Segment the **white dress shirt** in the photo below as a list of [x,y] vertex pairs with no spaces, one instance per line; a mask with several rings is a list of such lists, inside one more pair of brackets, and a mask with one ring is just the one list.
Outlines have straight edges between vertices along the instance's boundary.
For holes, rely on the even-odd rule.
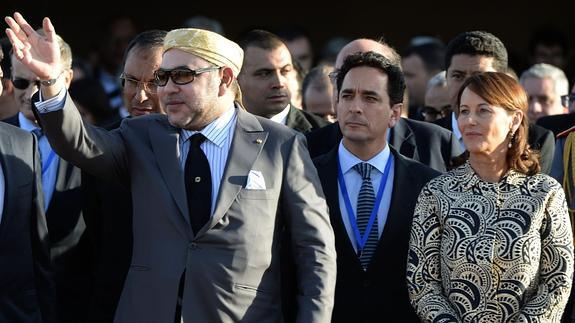
[[289,103],[286,108],[279,113],[271,117],[270,120],[281,124],[286,125],[287,121],[287,116],[289,112],[290,108],[291,105]]
[[[381,182],[385,166],[389,158],[393,158],[388,143],[385,148],[375,156],[367,161],[361,160],[344,147],[343,140],[339,143],[338,153],[338,157],[345,183],[353,210],[355,217],[357,212],[357,200],[361,186],[363,181],[361,175],[356,171],[352,167],[358,163],[366,162],[374,167],[371,172],[371,179],[376,197]],[[381,237],[387,218],[393,189],[394,167],[389,168],[389,173],[377,214],[378,233],[378,237]],[[357,250],[357,242],[348,214],[341,188],[338,184],[340,212],[349,238],[356,252]]]

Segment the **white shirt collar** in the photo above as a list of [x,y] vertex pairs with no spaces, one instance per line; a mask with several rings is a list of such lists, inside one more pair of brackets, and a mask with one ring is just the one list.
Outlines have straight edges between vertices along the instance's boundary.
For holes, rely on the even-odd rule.
[[377,169],[380,173],[384,173],[384,168],[389,157],[391,152],[390,151],[389,144],[386,143],[385,147],[377,154],[373,157],[367,161],[363,161],[351,153],[343,144],[343,140],[341,140],[339,146],[338,152],[339,162],[341,166],[342,173],[345,174],[354,166],[358,163],[364,162],[368,163]]
[[271,117],[270,120],[281,124],[286,125],[287,120],[287,116],[289,112],[290,108],[290,104],[288,104],[284,110],[283,110],[279,113]]
[[233,123],[229,122],[235,117],[236,111],[234,104],[231,107],[220,116],[214,120],[200,131],[195,131],[183,129],[181,134],[182,138],[182,142],[184,142],[193,135],[199,132],[203,134],[207,139],[219,147],[222,147],[226,137],[225,134],[227,134],[227,130],[231,125]]

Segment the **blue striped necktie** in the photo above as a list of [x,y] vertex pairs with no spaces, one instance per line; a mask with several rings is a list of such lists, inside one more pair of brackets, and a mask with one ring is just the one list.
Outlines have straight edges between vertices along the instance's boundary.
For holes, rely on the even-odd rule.
[[[358,195],[356,215],[357,213],[357,224],[360,234],[364,236],[370,217],[370,216],[375,204],[375,195],[370,175],[373,168],[373,166],[368,163],[363,162],[357,164],[353,167],[362,177],[362,184]],[[378,242],[378,226],[377,215],[372,227],[365,245],[359,256],[360,263],[362,264],[364,270],[366,270],[376,249]]]

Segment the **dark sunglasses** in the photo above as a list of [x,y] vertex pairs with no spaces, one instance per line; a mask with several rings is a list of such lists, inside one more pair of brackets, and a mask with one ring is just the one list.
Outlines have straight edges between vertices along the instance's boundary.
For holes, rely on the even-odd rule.
[[12,82],[15,88],[22,90],[28,89],[27,88],[31,85],[29,84],[33,84],[36,85],[39,89],[40,85],[40,80],[31,80],[20,78],[14,78],[13,77]]
[[222,67],[214,67],[210,67],[202,68],[195,70],[183,67],[170,70],[161,69],[154,71],[154,78],[156,82],[157,86],[161,87],[165,86],[170,78],[174,84],[180,85],[184,85],[190,83],[194,81],[196,75],[203,73],[220,69]]

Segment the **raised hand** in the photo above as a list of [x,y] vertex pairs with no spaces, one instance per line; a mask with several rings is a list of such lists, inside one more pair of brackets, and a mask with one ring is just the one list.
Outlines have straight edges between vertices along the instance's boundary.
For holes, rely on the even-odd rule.
[[49,18],[44,18],[43,23],[43,30],[45,35],[41,35],[32,28],[20,13],[16,12],[13,17],[6,17],[5,20],[9,27],[6,29],[6,33],[12,45],[15,57],[31,70],[41,80],[55,79],[59,77],[62,72],[60,57],[60,50],[54,27]]

